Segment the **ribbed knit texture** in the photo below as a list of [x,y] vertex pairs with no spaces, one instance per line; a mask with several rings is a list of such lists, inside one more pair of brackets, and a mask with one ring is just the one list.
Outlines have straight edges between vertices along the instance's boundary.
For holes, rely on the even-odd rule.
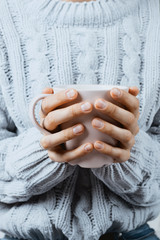
[[[58,0],[0,0],[0,7],[0,230],[13,237],[36,240],[56,240],[63,234],[70,240],[98,240],[100,236],[109,230],[122,232],[131,230],[151,219],[155,218],[159,214],[160,206],[160,54],[160,37],[159,0],[100,0],[80,3],[66,2]],[[139,87],[140,113],[139,123],[140,131],[135,138],[136,142],[131,151],[131,157],[127,162],[120,164],[114,164],[97,169],[84,169],[64,163],[53,162],[48,156],[48,152],[40,147],[39,141],[43,136],[32,124],[28,115],[28,109],[31,99],[42,92],[42,89],[49,86],[53,88],[57,84],[113,84]],[[39,118],[38,107],[35,115]]]

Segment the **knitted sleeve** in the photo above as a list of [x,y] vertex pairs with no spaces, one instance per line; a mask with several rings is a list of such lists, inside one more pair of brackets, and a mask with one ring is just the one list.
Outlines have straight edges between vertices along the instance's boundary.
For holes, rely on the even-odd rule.
[[39,142],[42,137],[41,133],[37,129],[33,127],[26,130],[21,134],[19,135],[16,134],[15,127],[14,123],[8,114],[3,97],[2,92],[0,92],[0,202],[11,203],[21,201],[27,201],[31,196],[41,194],[49,190],[72,174],[74,170],[74,167],[64,163],[63,164],[52,161],[48,156],[47,151],[41,148]]
[[9,116],[3,97],[1,90],[0,93],[0,202],[10,203],[23,201],[27,201],[31,196],[41,194],[49,190],[72,174],[75,168],[72,166],[65,163],[61,163],[53,162],[48,156],[47,150],[42,149],[39,143],[42,135],[36,128],[32,127],[26,130],[22,133],[18,135],[16,134],[14,122],[12,120]]
[[92,171],[99,179],[103,181],[108,188],[131,204],[141,206],[151,206],[160,203],[160,109],[155,116],[152,124],[148,131],[146,132],[141,129],[135,138],[136,142],[131,151],[131,155],[129,160],[123,163],[117,163],[97,169],[92,169]]

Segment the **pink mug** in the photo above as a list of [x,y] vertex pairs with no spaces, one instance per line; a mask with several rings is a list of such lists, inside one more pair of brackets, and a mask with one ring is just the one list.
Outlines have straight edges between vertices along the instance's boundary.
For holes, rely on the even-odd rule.
[[[115,147],[118,141],[92,127],[91,122],[93,118],[97,117],[114,124],[121,126],[116,121],[112,119],[108,116],[103,114],[98,111],[93,107],[93,111],[90,113],[77,118],[75,118],[71,121],[61,124],[61,129],[65,129],[74,125],[78,123],[82,123],[85,127],[85,130],[83,134],[73,139],[66,142],[66,149],[69,150],[73,149],[84,143],[90,142],[94,143],[97,139],[98,140],[105,142]],[[77,90],[79,94],[77,98],[73,101],[62,106],[64,107],[83,101],[89,101],[94,105],[95,99],[102,98],[115,104],[121,107],[124,107],[120,103],[116,102],[110,95],[110,90],[115,87],[123,90],[128,91],[128,87],[124,86],[98,85],[62,85],[54,87],[54,95],[60,91],[73,88]],[[74,165],[78,165],[84,168],[99,168],[105,165],[109,165],[113,163],[113,159],[109,156],[99,152],[94,149],[92,152],[87,154],[87,155],[71,161],[70,160],[69,164]],[[30,103],[29,110],[29,115],[32,122],[35,127],[39,129],[42,133],[46,135],[51,134],[50,132],[42,128],[38,122],[35,117],[35,107],[38,101],[43,99],[51,94],[40,94],[32,99]]]

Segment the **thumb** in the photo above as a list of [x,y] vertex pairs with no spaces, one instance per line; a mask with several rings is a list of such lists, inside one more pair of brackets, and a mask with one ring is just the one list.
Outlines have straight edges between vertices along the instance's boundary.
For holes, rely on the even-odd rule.
[[129,88],[129,93],[135,96],[137,96],[139,94],[139,90],[138,87],[134,86]]
[[53,94],[54,92],[54,90],[52,88],[48,87],[47,87],[43,89],[42,92],[44,94]]

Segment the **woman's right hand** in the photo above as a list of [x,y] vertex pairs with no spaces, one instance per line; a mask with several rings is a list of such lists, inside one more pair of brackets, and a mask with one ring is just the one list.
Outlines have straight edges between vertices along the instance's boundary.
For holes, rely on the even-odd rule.
[[[68,162],[87,154],[93,150],[93,143],[86,143],[81,145],[75,149],[66,151],[62,148],[62,144],[69,140],[70,140],[84,133],[84,126],[80,123],[67,129],[63,130],[57,131],[58,127],[64,122],[72,120],[72,118],[78,117],[84,114],[87,114],[91,112],[93,108],[92,104],[88,102],[83,102],[77,103],[61,109],[55,109],[66,103],[68,103],[76,99],[79,93],[74,89],[70,89],[68,90],[64,90],[58,93],[50,95],[43,99],[40,112],[39,111],[41,126],[43,121],[44,128],[52,133],[48,135],[45,135],[40,141],[40,143],[43,148],[48,150],[48,155],[50,159],[56,162]],[[49,93],[53,93],[53,88],[45,88],[42,93],[45,94]]]

